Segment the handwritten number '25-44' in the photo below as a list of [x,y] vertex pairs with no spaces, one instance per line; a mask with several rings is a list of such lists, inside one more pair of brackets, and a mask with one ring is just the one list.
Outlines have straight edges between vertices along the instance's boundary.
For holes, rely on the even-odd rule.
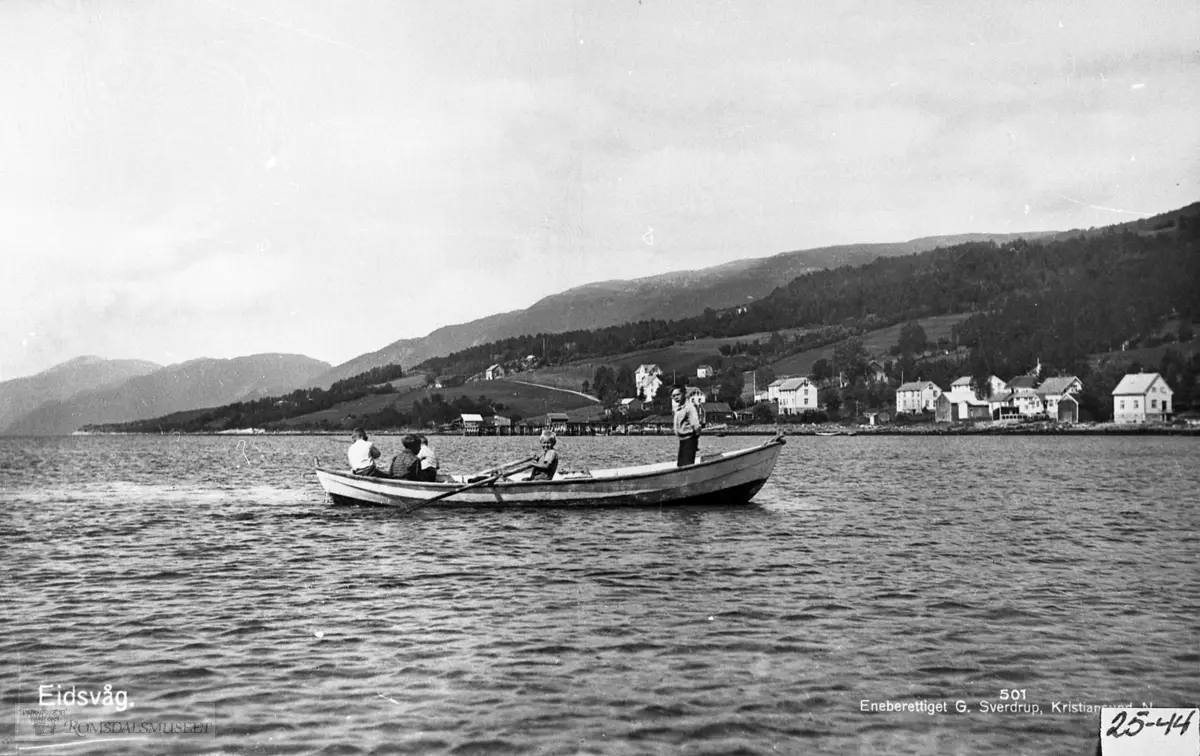
[[1154,722],[1143,721],[1142,716],[1149,716],[1149,711],[1141,710],[1136,712],[1132,718],[1128,718],[1128,724],[1122,732],[1121,727],[1126,724],[1127,714],[1123,711],[1119,712],[1113,717],[1112,724],[1106,731],[1106,736],[1114,738],[1125,736],[1133,737],[1140,733],[1146,726],[1159,727],[1164,727],[1163,735],[1169,735],[1174,727],[1178,726],[1180,735],[1186,734],[1196,710],[1190,711],[1185,719],[1178,713],[1174,714],[1166,721],[1160,718]]

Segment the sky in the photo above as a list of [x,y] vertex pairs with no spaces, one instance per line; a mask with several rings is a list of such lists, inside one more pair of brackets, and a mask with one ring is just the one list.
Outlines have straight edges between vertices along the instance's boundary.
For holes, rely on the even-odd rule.
[[900,241],[939,234],[1064,230],[1130,221],[1200,201],[1200,5],[1193,0],[804,2],[635,0],[463,2],[252,0],[83,1],[5,0],[0,12],[0,381],[32,374],[81,354],[167,363],[269,352],[300,353],[335,364],[436,328],[528,306],[542,297],[590,282],[631,278],[834,244]]

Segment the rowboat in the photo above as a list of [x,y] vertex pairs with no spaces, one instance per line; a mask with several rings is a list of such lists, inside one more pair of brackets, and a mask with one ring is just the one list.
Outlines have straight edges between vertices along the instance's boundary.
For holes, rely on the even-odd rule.
[[380,505],[412,509],[428,506],[453,508],[476,507],[607,507],[701,505],[740,505],[748,503],[767,481],[773,470],[785,440],[780,435],[759,445],[738,450],[705,455],[692,465],[679,468],[674,461],[638,466],[559,474],[552,480],[530,481],[528,471],[510,476],[502,472],[477,480],[478,475],[453,475],[433,483],[358,476],[346,471],[316,467],[316,476],[332,502]]

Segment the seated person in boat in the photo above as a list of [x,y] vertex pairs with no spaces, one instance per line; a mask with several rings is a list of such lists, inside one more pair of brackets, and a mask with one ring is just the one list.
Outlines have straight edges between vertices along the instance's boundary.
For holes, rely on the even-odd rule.
[[552,480],[558,467],[559,459],[558,454],[554,448],[556,444],[556,435],[548,429],[541,434],[541,445],[544,452],[532,463],[532,470],[529,480]]
[[421,448],[421,443],[418,436],[410,434],[403,437],[401,443],[404,451],[392,459],[389,477],[404,480],[424,480],[421,476],[421,462],[419,456]]
[[437,457],[428,440],[424,435],[419,434],[415,436],[420,441],[420,450],[417,455],[420,461],[420,474],[417,480],[432,482],[436,481],[438,472],[439,465]]
[[356,475],[371,477],[391,477],[390,470],[390,465],[385,467],[378,462],[381,456],[379,449],[369,440],[365,430],[361,427],[355,427],[352,432],[352,443],[348,451],[348,458],[352,472]]

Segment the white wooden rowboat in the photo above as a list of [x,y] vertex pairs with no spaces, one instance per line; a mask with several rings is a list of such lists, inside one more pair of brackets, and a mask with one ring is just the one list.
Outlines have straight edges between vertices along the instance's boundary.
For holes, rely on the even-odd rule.
[[702,456],[695,465],[679,468],[674,461],[647,465],[562,474],[549,481],[529,481],[527,472],[507,479],[489,480],[464,489],[470,482],[467,476],[451,476],[445,481],[423,482],[357,476],[349,472],[316,467],[317,478],[333,502],[417,508],[427,505],[439,507],[581,507],[695,505],[738,505],[748,503],[771,475],[784,442],[781,435],[754,447]]

